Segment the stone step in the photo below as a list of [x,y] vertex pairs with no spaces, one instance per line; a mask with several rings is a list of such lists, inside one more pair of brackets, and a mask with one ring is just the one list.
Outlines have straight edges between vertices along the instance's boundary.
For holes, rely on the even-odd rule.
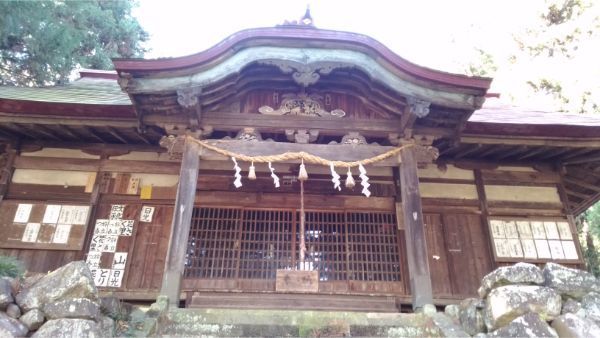
[[359,336],[382,337],[441,337],[441,332],[430,317],[420,313],[379,313],[359,312],[271,310],[227,309],[187,309],[171,309],[158,322],[156,332],[158,336],[204,336],[227,337],[235,336],[244,337],[295,337],[318,336]]

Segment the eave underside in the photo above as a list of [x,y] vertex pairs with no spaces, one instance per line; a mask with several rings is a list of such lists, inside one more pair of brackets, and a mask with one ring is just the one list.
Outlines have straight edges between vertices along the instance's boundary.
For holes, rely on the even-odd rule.
[[[600,199],[600,138],[524,138],[472,135],[464,134],[460,143],[449,137],[439,136],[434,144],[440,151],[439,163],[455,163],[468,166],[474,165],[486,167],[520,165],[532,166],[540,170],[561,170],[565,195],[569,209],[575,214],[581,213]],[[158,140],[167,134],[163,126],[169,122],[167,117],[160,121],[149,119],[142,133],[137,119],[125,119],[117,120],[94,118],[79,119],[75,118],[37,117],[18,117],[0,114],[0,141],[14,143],[32,149],[42,146],[49,147],[70,147],[91,149],[130,148],[134,150],[164,152],[158,145]],[[371,135],[383,145],[389,145],[383,137],[374,137],[386,135],[393,127],[384,123],[379,126],[375,124],[370,126]],[[249,120],[239,121],[240,127],[231,123],[229,136],[235,136],[235,130],[248,126]],[[338,136],[360,126],[360,122],[337,132]],[[205,121],[214,123],[216,118],[207,116]],[[337,122],[333,121],[330,127],[333,131]],[[222,116],[220,122],[225,124],[226,120]],[[307,121],[307,125],[314,124],[314,121]],[[277,139],[278,142],[288,142],[283,139]],[[271,127],[275,130],[276,120]],[[265,118],[263,128],[269,119]],[[327,128],[327,122],[322,127]],[[340,138],[333,137],[339,142]]]

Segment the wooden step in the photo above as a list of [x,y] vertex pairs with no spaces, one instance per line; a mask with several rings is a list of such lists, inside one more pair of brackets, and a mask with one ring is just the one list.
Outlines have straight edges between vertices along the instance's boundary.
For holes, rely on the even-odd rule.
[[268,309],[305,310],[350,311],[377,312],[399,312],[395,297],[389,296],[334,295],[312,294],[270,293],[245,293],[191,292],[187,298],[186,307],[191,308]]

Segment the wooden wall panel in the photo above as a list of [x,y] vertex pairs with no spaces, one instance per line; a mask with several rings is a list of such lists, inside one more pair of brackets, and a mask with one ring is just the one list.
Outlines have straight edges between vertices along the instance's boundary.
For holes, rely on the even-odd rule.
[[130,259],[126,282],[127,291],[144,290],[158,290],[161,285],[172,219],[173,207],[164,205],[157,205],[147,204],[155,207],[152,222],[136,222],[137,226],[134,235],[134,240],[132,249],[130,249]]
[[440,214],[424,214],[425,232],[428,249],[429,261],[433,292],[435,297],[452,296],[452,289],[450,279],[445,239],[443,226]]
[[46,273],[56,269],[72,261],[81,259],[81,251],[66,251],[44,250],[22,249],[0,249],[0,255],[11,256],[15,257],[23,263],[23,265],[28,272],[35,272]]
[[456,296],[466,296],[475,295],[481,279],[484,275],[491,271],[491,259],[488,253],[487,245],[489,245],[489,240],[484,235],[480,217],[476,215],[458,214],[445,214],[443,217],[445,239],[448,257],[449,269],[452,284],[453,294]]

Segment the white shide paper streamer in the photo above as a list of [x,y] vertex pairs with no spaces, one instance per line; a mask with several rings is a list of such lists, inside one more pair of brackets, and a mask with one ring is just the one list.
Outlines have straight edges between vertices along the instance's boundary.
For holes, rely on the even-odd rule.
[[241,169],[238,164],[235,158],[233,157],[231,157],[231,158],[234,163],[234,167],[235,173],[234,175],[235,179],[233,183],[236,188],[240,188],[242,185],[241,179],[242,179],[241,173]]
[[361,192],[367,197],[368,197],[372,194],[371,193],[368,188],[369,188],[370,184],[368,182],[369,179],[367,175],[366,176],[367,171],[366,170],[362,164],[359,164],[359,170],[360,174],[359,176],[361,179],[361,184],[363,188]]
[[332,178],[332,180],[331,180],[334,184],[334,189],[338,189],[338,191],[342,191],[341,190],[340,184],[341,185],[340,179],[340,175],[335,171],[333,163],[330,163],[330,167]]
[[275,174],[274,169],[272,166],[271,161],[270,163],[269,161],[268,166],[271,172],[271,177],[273,178],[275,187],[278,188],[280,187],[280,182],[279,177]]

